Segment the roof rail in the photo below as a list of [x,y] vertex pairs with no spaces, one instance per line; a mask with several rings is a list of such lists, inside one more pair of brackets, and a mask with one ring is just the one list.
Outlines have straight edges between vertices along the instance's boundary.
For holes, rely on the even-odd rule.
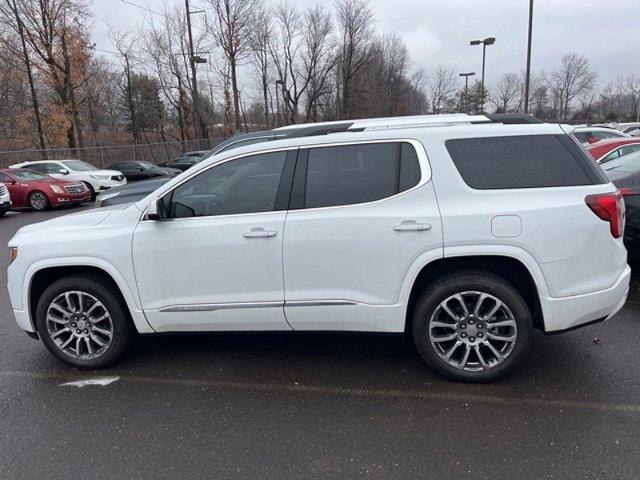
[[349,131],[360,130],[371,130],[420,126],[436,126],[479,123],[491,123],[490,119],[483,115],[470,115],[463,113],[455,113],[453,114],[437,114],[375,118],[346,120],[290,125],[273,129],[276,131],[294,129],[300,129],[314,127],[324,127],[341,126],[335,131],[343,131],[344,125],[350,123]]
[[498,114],[490,114],[486,115],[490,121],[494,123],[511,124],[537,124],[544,123],[539,119],[531,114],[517,113],[500,113]]

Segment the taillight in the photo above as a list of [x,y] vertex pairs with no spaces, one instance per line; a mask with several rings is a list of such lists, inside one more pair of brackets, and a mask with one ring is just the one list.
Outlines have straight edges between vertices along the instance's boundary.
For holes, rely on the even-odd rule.
[[585,199],[587,206],[601,219],[610,223],[610,230],[614,238],[620,238],[624,232],[625,210],[621,192],[613,192],[611,193],[588,195]]

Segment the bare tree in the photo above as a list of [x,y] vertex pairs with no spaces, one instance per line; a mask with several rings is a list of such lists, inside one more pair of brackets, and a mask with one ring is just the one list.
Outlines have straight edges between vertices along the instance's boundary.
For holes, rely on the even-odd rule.
[[547,77],[547,83],[553,95],[557,110],[557,115],[559,119],[568,119],[571,103],[580,96],[584,95],[589,91],[593,89],[595,85],[597,74],[591,70],[589,62],[587,58],[576,53],[570,53],[562,57],[561,66]]
[[310,8],[304,13],[303,24],[303,61],[304,79],[307,84],[305,122],[318,120],[318,101],[329,92],[328,79],[331,71],[334,67],[337,59],[334,51],[333,32],[333,27],[330,14],[322,10],[321,6],[319,4]]
[[250,44],[251,60],[258,75],[262,97],[265,128],[270,128],[269,84],[270,47],[273,40],[273,30],[269,16],[269,12],[261,5],[256,8],[249,40]]
[[212,28],[212,32],[217,45],[220,46],[229,65],[233,98],[235,123],[235,129],[239,130],[241,126],[240,106],[237,69],[240,62],[246,57],[250,44],[250,37],[253,17],[256,10],[256,0],[209,0],[214,12],[215,22]]
[[428,76],[427,85],[428,91],[431,103],[431,109],[434,114],[441,113],[447,104],[449,99],[455,94],[457,86],[457,78],[454,67],[444,65],[440,65]]
[[359,74],[366,64],[369,58],[370,46],[374,33],[373,29],[374,15],[367,0],[337,0],[336,8],[338,31],[340,42],[339,72],[341,83],[341,90],[340,115],[347,118],[352,112],[354,104],[354,92]]
[[494,93],[491,98],[491,100],[494,104],[498,113],[514,111],[518,109],[518,102],[522,89],[522,83],[517,73],[510,72],[503,74],[495,88]]

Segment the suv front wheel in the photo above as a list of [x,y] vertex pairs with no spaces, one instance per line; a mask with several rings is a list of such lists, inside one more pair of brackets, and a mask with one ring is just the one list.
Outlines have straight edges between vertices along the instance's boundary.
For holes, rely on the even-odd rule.
[[424,291],[418,302],[414,313],[412,326],[414,341],[419,352],[428,365],[437,372],[451,379],[469,382],[487,382],[501,377],[516,367],[527,354],[532,340],[532,322],[530,310],[519,292],[508,282],[497,276],[483,272],[467,271],[440,278]]
[[45,290],[38,302],[36,312],[36,324],[40,337],[47,348],[59,359],[76,367],[94,369],[106,367],[115,361],[123,352],[132,335],[129,319],[122,300],[98,278],[90,276],[73,276],[61,279],[55,282]]

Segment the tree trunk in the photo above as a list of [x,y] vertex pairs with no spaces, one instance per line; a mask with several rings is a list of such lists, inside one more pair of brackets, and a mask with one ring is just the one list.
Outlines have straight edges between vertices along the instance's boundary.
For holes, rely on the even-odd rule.
[[235,128],[234,132],[241,129],[241,125],[239,97],[236,70],[236,62],[235,58],[231,58],[230,64],[232,85],[233,98],[234,106]]

